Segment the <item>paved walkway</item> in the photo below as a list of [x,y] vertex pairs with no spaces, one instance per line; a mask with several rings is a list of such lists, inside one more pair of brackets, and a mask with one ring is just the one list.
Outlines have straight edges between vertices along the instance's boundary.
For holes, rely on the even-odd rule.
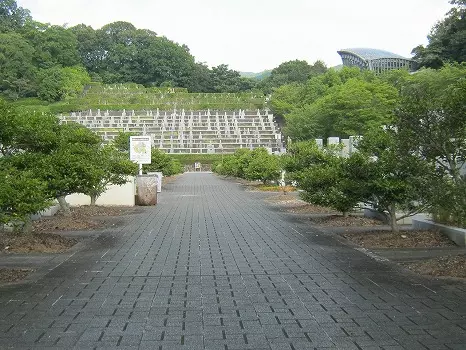
[[239,185],[219,179],[210,174],[193,173],[184,175],[167,187],[156,207],[145,210],[144,214],[131,216],[127,225],[100,236],[89,246],[60,262],[35,283],[0,288],[0,348],[69,349],[117,348],[144,349],[211,349],[215,350],[260,349],[466,349],[466,284],[462,282],[436,282],[400,272],[389,264],[377,262],[360,252],[340,244],[328,235],[322,234],[284,214],[273,210],[262,201],[263,194],[244,192]]

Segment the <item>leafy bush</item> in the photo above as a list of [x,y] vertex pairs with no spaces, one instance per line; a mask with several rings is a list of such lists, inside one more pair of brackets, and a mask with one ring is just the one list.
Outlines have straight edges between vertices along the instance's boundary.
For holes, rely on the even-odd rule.
[[173,159],[170,155],[156,148],[152,148],[151,153],[151,164],[144,164],[142,169],[146,172],[162,172],[164,176],[170,176],[178,174],[184,172],[181,163],[177,160]]

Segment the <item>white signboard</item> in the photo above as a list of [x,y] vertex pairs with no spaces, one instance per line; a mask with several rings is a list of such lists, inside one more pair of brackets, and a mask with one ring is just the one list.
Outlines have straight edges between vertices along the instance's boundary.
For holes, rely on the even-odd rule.
[[151,164],[151,140],[150,136],[130,136],[130,160],[139,164]]

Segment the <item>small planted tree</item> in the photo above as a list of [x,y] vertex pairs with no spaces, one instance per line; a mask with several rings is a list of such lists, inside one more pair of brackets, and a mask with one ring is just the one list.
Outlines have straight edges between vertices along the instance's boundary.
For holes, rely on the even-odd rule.
[[288,177],[296,182],[299,188],[303,190],[301,197],[306,201],[318,205],[329,207],[341,212],[345,217],[362,199],[361,189],[363,185],[358,177],[348,177],[347,172],[354,159],[341,158],[338,154],[339,149],[330,147],[325,149],[320,149],[314,141],[306,141],[293,144],[290,148],[288,153],[284,158],[285,170],[288,170]]
[[130,148],[130,138],[131,136],[135,136],[139,135],[137,133],[129,132],[121,132],[121,130],[115,138],[114,138],[112,143],[114,147],[118,150],[122,152],[129,152]]
[[[370,209],[375,210],[385,216],[387,221],[391,226],[393,232],[399,232],[398,221],[404,218],[426,210],[430,206],[431,192],[428,190],[435,181],[435,169],[418,154],[403,152],[400,146],[400,139],[396,129],[380,129],[365,136],[358,144],[358,149],[360,153],[356,155],[357,159],[348,170],[346,174],[354,178],[362,176],[364,181],[363,201],[371,206]],[[364,170],[362,175],[360,169]]]
[[35,169],[36,173],[47,183],[48,191],[51,198],[57,198],[64,215],[71,215],[71,211],[65,199],[65,196],[73,193],[84,193],[88,185],[88,174],[92,169],[89,161],[99,152],[101,139],[94,133],[90,130],[78,124],[65,124],[60,126],[59,139],[58,146],[51,152],[47,154],[37,154],[24,161],[23,165],[25,169]]
[[127,155],[117,150],[112,146],[104,146],[97,151],[90,154],[87,160],[87,168],[84,174],[86,178],[86,182],[82,189],[83,193],[90,196],[91,200],[91,205],[94,206],[98,197],[100,197],[106,190],[109,185],[122,185],[128,182],[128,176],[137,174],[138,166],[129,160]]
[[447,224],[466,227],[466,198],[465,194],[466,178],[464,171],[466,164],[466,65],[448,65],[437,71],[429,69],[424,70],[413,76],[410,82],[404,87],[400,106],[396,111],[399,136],[404,153],[411,153],[418,154],[435,167],[441,180],[430,190],[436,193],[432,198],[432,205],[431,210],[435,219]]
[[280,178],[281,172],[279,161],[277,157],[268,153],[266,149],[261,147],[253,150],[250,155],[250,159],[247,166],[244,170],[244,175],[246,179],[251,180],[260,180],[265,184],[271,181],[276,181]]
[[147,164],[143,165],[144,171],[149,172],[162,172],[164,176],[170,176],[178,174],[183,172],[183,170],[180,162],[171,157],[170,155],[156,148],[152,148],[151,153],[151,164]]
[[21,171],[9,165],[3,160],[0,164],[0,224],[13,223],[17,222],[21,223],[23,233],[31,233],[31,221],[30,216],[45,209],[50,206],[51,202],[48,196],[46,184],[31,171]]

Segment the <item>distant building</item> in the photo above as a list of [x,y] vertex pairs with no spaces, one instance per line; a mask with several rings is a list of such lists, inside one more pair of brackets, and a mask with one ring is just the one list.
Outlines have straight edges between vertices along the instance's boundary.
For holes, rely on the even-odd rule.
[[404,68],[411,72],[416,70],[416,62],[413,60],[387,51],[367,48],[350,48],[337,51],[342,59],[343,65],[351,67],[355,66],[361,69],[365,69],[380,73],[387,70],[398,69]]

